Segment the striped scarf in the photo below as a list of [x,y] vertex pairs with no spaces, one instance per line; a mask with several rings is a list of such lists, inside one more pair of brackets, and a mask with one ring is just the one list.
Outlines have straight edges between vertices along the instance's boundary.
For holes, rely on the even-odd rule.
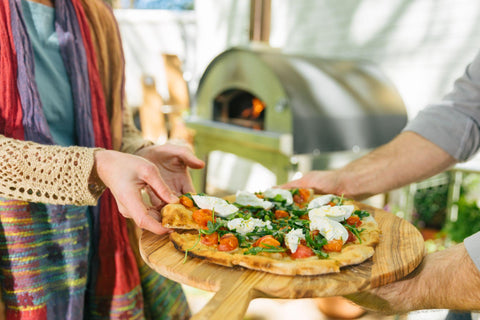
[[[93,222],[83,207],[35,204],[14,200],[0,200],[1,221],[0,245],[3,294],[8,318],[25,319],[140,319],[144,319],[144,296],[147,292],[142,292],[141,282],[158,282],[163,280],[149,271],[139,269],[129,242],[125,219],[120,215],[112,194],[107,190],[102,196],[98,206],[91,208]],[[0,134],[13,138],[47,144],[54,144],[44,115],[34,76],[34,56],[23,19],[21,0],[1,0],[0,5],[0,129]],[[80,146],[112,149],[112,138],[93,44],[87,18],[80,0],[56,0],[56,30],[59,40],[60,50],[71,84],[75,111],[77,140]],[[170,294],[181,296],[180,287],[169,284]],[[159,303],[146,296],[146,303]],[[157,289],[146,289],[155,295]],[[90,234],[89,225],[94,229]],[[87,272],[90,277],[87,285]],[[171,319],[167,315],[162,319]]]

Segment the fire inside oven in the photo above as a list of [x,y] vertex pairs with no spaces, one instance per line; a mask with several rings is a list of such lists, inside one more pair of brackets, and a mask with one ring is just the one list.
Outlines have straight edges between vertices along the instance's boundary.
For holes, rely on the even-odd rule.
[[264,102],[247,91],[235,89],[229,89],[218,95],[214,100],[213,106],[214,108],[213,113],[214,121],[221,122],[257,130],[264,130],[265,111],[265,104]]

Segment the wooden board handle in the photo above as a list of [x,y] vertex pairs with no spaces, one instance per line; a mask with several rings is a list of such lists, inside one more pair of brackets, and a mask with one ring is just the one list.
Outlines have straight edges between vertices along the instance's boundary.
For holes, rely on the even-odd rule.
[[192,320],[222,320],[226,319],[233,320],[242,320],[251,300],[261,297],[265,297],[265,295],[257,290],[253,288],[264,276],[250,272],[248,272],[236,278],[233,274],[229,281],[224,281],[217,292],[210,300],[205,307],[197,313],[193,315]]

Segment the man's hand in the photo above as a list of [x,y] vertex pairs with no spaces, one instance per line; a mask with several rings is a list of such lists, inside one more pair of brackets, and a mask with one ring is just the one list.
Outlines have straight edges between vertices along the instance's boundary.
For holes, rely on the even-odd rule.
[[[340,195],[345,192],[340,184],[341,180],[341,172],[339,171],[329,170],[331,171],[312,171],[305,174],[302,178],[295,180],[289,182],[280,186],[280,187],[289,189],[298,188],[309,188],[314,190],[316,194],[335,194]],[[349,197],[351,195],[344,195]]]
[[480,294],[478,290],[480,283],[480,273],[469,256],[463,244],[459,244],[448,249],[427,255],[418,268],[402,280],[368,291],[350,295],[345,297],[366,308],[387,314],[401,314],[420,309],[444,309],[468,311],[480,310]]
[[143,200],[142,194],[142,190],[147,189],[153,193],[160,202],[167,203],[177,202],[178,198],[165,182],[162,178],[160,171],[156,165],[149,161],[141,157],[111,150],[95,151],[95,161],[97,174],[104,184],[109,188],[116,200],[120,213],[127,218],[133,219],[138,227],[145,229],[157,234],[162,234],[166,233],[170,230],[163,227],[159,221],[159,213],[158,208],[147,208]]
[[280,186],[286,188],[292,188],[297,187],[312,188],[318,193],[324,194],[331,193],[357,200],[361,200],[377,194],[386,192],[416,181],[419,181],[443,171],[457,162],[455,159],[442,149],[430,141],[415,133],[406,131],[400,134],[390,142],[380,147],[339,169],[328,171],[315,171],[307,174],[301,179]]

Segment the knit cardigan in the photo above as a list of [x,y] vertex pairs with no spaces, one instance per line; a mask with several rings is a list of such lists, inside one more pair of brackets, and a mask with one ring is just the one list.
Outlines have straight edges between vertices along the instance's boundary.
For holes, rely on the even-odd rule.
[[[94,166],[94,152],[99,149],[72,146],[65,147],[36,144],[32,142],[16,140],[0,135],[0,157],[2,164],[0,168],[0,197],[36,202],[56,204],[95,205],[104,188],[96,176]],[[134,125],[129,106],[122,105],[124,93],[124,57],[118,27],[112,11],[100,1],[82,0],[83,5],[89,24],[94,45],[112,133],[113,148],[122,152],[133,153],[138,150],[153,143],[143,139]]]

